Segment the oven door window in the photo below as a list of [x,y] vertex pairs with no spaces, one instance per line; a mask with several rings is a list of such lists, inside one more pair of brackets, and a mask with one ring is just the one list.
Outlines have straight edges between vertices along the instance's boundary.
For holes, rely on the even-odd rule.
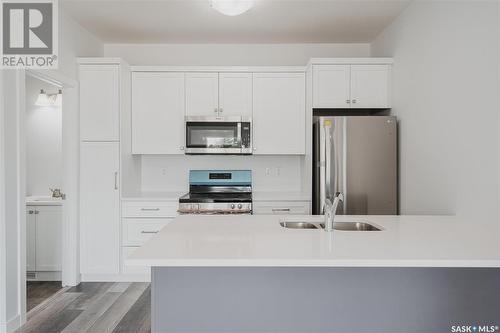
[[234,122],[188,122],[186,125],[186,146],[189,148],[241,148],[240,135],[238,132],[238,123]]

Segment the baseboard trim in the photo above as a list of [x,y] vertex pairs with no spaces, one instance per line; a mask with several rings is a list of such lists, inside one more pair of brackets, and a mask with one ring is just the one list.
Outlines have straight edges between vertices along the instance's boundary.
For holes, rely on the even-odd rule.
[[8,321],[5,323],[0,323],[0,333],[12,333],[19,329],[21,325],[21,319],[20,315],[16,315],[16,316],[12,318]]
[[81,274],[81,282],[151,282],[151,278],[150,274],[144,275],[135,275],[113,274],[107,275],[109,274]]

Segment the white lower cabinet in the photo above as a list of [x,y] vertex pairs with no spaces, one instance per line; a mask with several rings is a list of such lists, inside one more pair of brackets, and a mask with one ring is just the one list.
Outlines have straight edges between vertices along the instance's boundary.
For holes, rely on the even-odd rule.
[[150,276],[150,267],[130,266],[126,264],[126,259],[135,251],[157,233],[177,216],[177,209],[178,205],[177,201],[124,201],[122,204],[122,225],[121,270],[122,274],[132,276]]
[[26,252],[27,256],[27,271],[32,272],[59,272],[62,268],[62,211],[60,206],[35,206],[29,205],[27,208],[26,228],[27,232],[26,244],[27,248]]
[[125,246],[123,247],[122,248],[122,258],[123,258],[121,267],[122,271],[123,274],[128,275],[149,275],[150,273],[150,267],[136,266],[132,266],[126,265],[125,260],[130,256],[139,248],[138,246],[134,247]]
[[287,214],[294,215],[306,215],[310,214],[310,202],[306,201],[302,201],[292,202],[293,201],[285,202],[270,202],[272,201],[258,202],[258,201],[253,203],[253,213],[257,215],[283,215]]
[[120,150],[118,142],[86,142],[81,144],[81,165],[80,206],[81,274],[86,275],[106,275],[119,274],[120,268],[120,209],[119,176]]
[[164,226],[173,219],[160,218],[162,219],[150,218],[144,218],[140,219],[134,218],[127,218],[122,220],[122,229],[123,233],[122,240],[122,246],[140,246],[150,239],[154,235],[158,233]]

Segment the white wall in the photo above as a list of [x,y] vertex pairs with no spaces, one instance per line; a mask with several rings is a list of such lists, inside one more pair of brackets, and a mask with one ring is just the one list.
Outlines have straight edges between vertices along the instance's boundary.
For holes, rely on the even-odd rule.
[[248,169],[252,170],[253,182],[253,191],[302,191],[301,187],[302,173],[300,161],[303,157],[295,156],[181,156],[150,156],[142,156],[142,191],[188,191],[188,173],[190,169]]
[[76,79],[77,77],[77,70],[76,57],[90,57],[103,56],[103,50],[104,46],[102,42],[80,25],[73,19],[59,6],[59,72],[71,78]]
[[120,57],[126,60],[130,65],[168,65],[191,66],[259,66],[292,65],[305,66],[311,57],[368,57],[370,53],[370,45],[366,43],[342,44],[310,44],[105,44],[104,49],[104,55],[108,57]]
[[26,82],[26,195],[51,195],[49,188],[61,188],[62,178],[62,113],[60,107],[52,106],[44,107],[36,106],[35,103],[41,89],[48,93],[55,93],[59,88],[32,77],[27,77]]
[[[0,176],[5,183],[5,197],[0,196],[2,203],[0,207],[5,207],[4,211],[0,211],[0,217],[1,229],[4,233],[3,238],[0,238],[2,255],[5,255],[5,260],[0,260],[0,300],[0,333],[14,331],[23,319],[22,315],[23,309],[20,300],[26,298],[20,281],[22,281],[20,274],[22,265],[25,265],[24,237],[25,233],[25,166],[24,155],[25,151],[24,96],[20,94],[18,88],[25,85],[24,75],[17,75],[17,71],[11,70],[2,70],[3,79],[2,96],[4,122],[0,130],[3,139],[4,149],[0,158],[6,164]],[[76,56],[103,56],[103,44],[69,17],[64,11],[60,9],[59,42],[59,72],[67,77],[77,78]]]
[[394,57],[393,84],[393,112],[400,120],[400,202],[402,214],[440,214],[455,213],[476,223],[498,221],[499,191],[499,150],[500,34],[500,11],[498,2],[465,1],[461,2],[449,1],[415,1],[372,43],[372,55]]

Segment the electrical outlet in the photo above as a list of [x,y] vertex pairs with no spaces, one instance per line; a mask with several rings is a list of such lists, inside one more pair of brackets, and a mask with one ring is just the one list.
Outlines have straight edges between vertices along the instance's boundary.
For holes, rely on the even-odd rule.
[[271,174],[271,168],[266,168],[265,171],[266,176],[270,176]]
[[167,174],[167,168],[162,168],[161,171],[161,175],[164,176]]
[[275,172],[275,174],[276,176],[280,176],[281,170],[281,168],[280,167],[276,167]]

